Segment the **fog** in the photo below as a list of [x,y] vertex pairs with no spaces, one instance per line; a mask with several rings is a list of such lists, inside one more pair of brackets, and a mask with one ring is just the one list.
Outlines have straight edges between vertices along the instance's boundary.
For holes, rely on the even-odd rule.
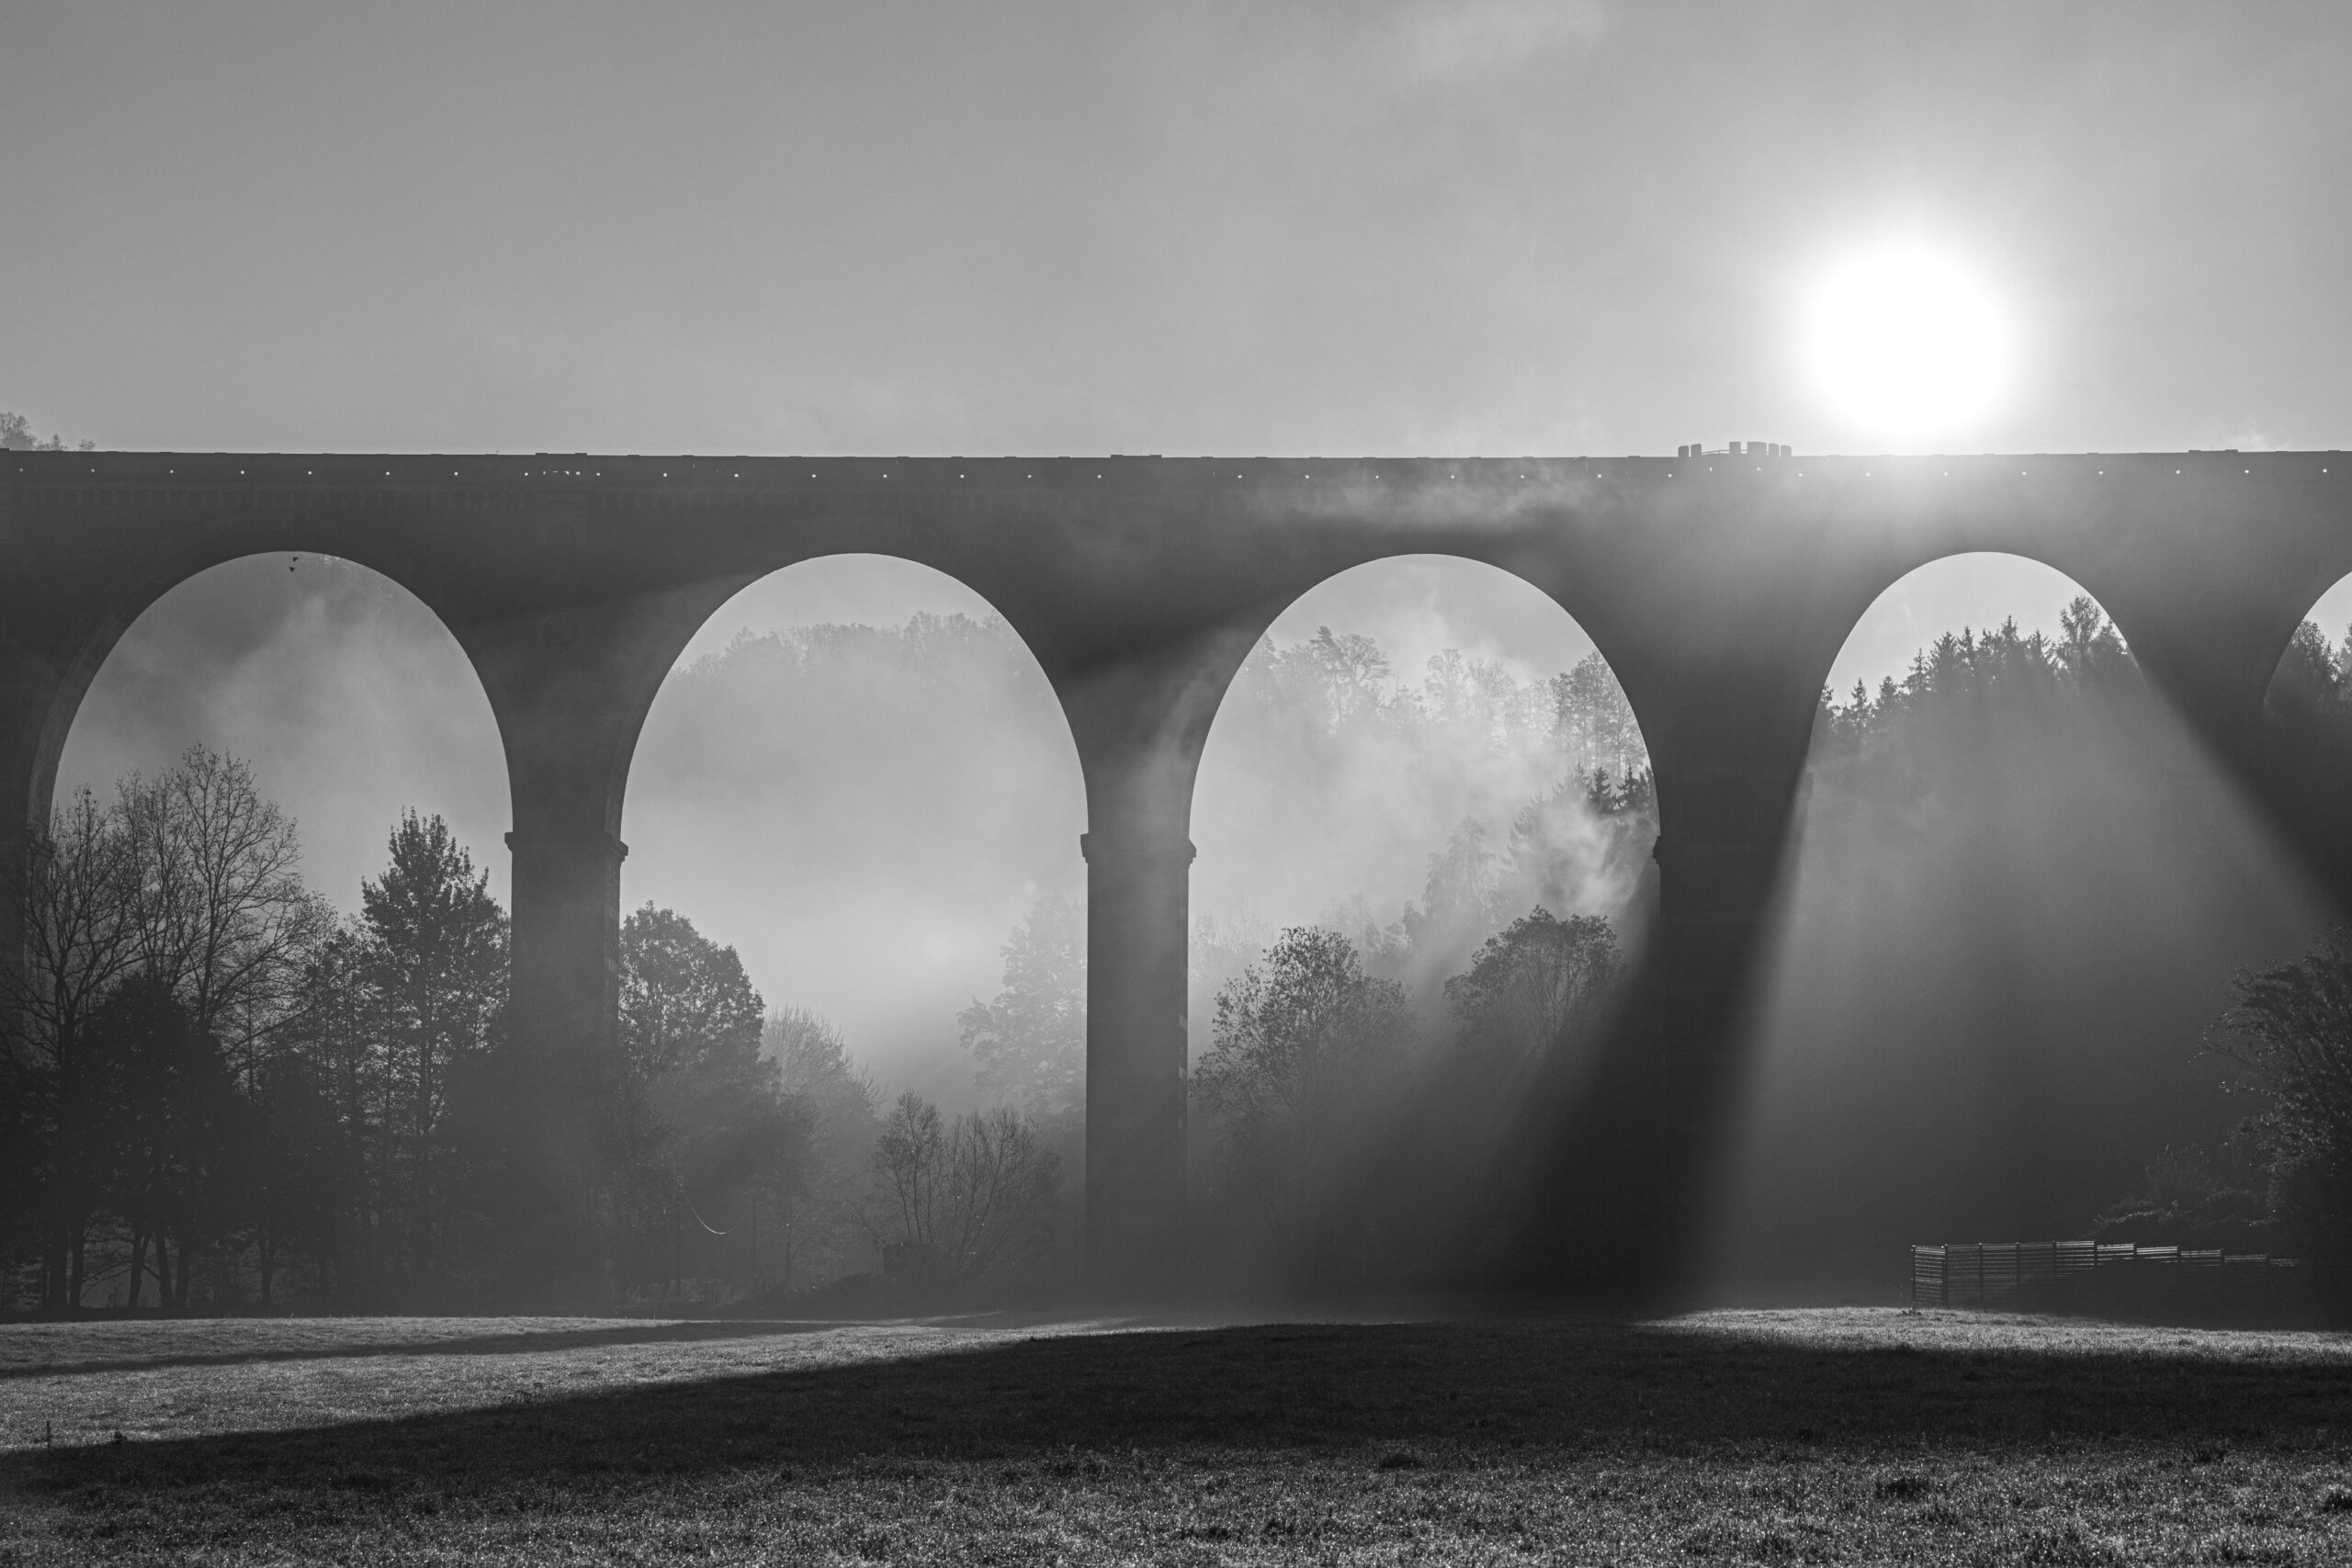
[[1385,687],[1419,688],[1430,675],[1430,661],[1449,650],[1498,666],[1521,684],[1540,683],[1590,654],[1593,646],[1570,617],[1536,589],[1495,569],[1456,558],[1424,556],[1374,563],[1342,573],[1304,594],[1276,620],[1257,654],[1245,662],[1204,747],[1194,798],[1193,903],[1199,915],[1275,927],[1310,922],[1341,902],[1361,895],[1384,924],[1423,894],[1427,861],[1464,818],[1477,818],[1499,838],[1516,809],[1558,780],[1541,752],[1498,747],[1472,757],[1404,753],[1394,735],[1345,736],[1337,748],[1310,757],[1279,750],[1279,739],[1252,725],[1249,696],[1272,649],[1307,642],[1321,627],[1373,638],[1389,661]]
[[[1714,1288],[1736,1300],[1888,1295],[1907,1241],[2078,1236],[2166,1144],[2217,1141],[2240,1112],[2196,1047],[2234,970],[2299,953],[2325,923],[2324,902],[2158,697],[2137,687],[2088,708],[2005,710],[1968,737],[1925,732],[1858,756],[1820,750],[1786,885],[1786,923],[1758,984],[1743,1112],[1714,1238]],[[849,556],[780,571],[726,604],[685,653],[648,717],[627,797],[624,903],[670,906],[740,953],[764,998],[827,1015],[881,1080],[960,1107],[978,1099],[955,1015],[998,987],[1003,943],[1042,895],[1083,896],[1083,795],[1068,728],[1035,660],[978,596],[923,567]],[[1404,975],[1430,1024],[1442,1022],[1434,985],[1521,904],[1615,916],[1629,947],[1640,944],[1647,861],[1596,838],[1555,863],[1546,887],[1510,882],[1513,817],[1559,782],[1560,761],[1506,713],[1593,652],[1573,620],[1523,581],[1471,562],[1416,557],[1345,572],[1292,604],[1238,674],[1207,743],[1195,797],[1193,1054],[1210,1045],[1214,992],[1288,924],[1334,924],[1368,946],[1431,898],[1433,863],[1472,822],[1484,831],[1487,904]],[[489,709],[456,643],[420,603],[367,569],[317,558],[258,557],[216,568],[164,595],[103,666],[67,741],[60,789],[161,768],[193,742],[236,753],[301,826],[308,880],[348,910],[401,809],[446,815],[505,897],[506,787]],[[2048,631],[2079,590],[2058,572],[2007,558],[1962,557],[1924,569],[1891,588],[1855,628],[1837,665],[1841,684],[1904,677],[1917,649],[1959,626]],[[1325,631],[1377,644],[1383,700],[1430,703],[1445,680],[1506,695],[1473,736],[1344,723],[1308,736],[1283,694],[1283,663]],[[2351,581],[2313,607],[2324,626],[2352,623]]]
[[655,701],[638,745],[624,817],[623,901],[631,908],[650,901],[685,912],[708,937],[736,946],[766,999],[811,1008],[830,1018],[885,1083],[961,1107],[975,1094],[957,1033],[957,1010],[998,988],[1001,946],[1041,894],[1083,897],[1084,795],[1076,751],[1055,695],[1033,656],[980,597],[926,567],[864,555],[803,564],[764,578],[717,611]]
[[[1477,826],[1490,852],[1506,852],[1515,815],[1560,784],[1566,765],[1546,741],[1551,700],[1543,684],[1595,652],[1591,641],[1566,613],[1536,588],[1498,569],[1454,558],[1419,555],[1370,563],[1329,579],[1288,606],[1237,676],[1205,744],[1194,796],[1193,905],[1203,940],[1196,942],[1192,1041],[1196,1053],[1208,1043],[1214,992],[1238,961],[1287,925],[1386,928],[1429,899],[1431,862],[1466,822]],[[1277,651],[1305,644],[1322,631],[1371,638],[1387,662],[1374,687],[1432,706],[1444,699],[1430,683],[1453,679],[1448,655],[1509,681],[1536,709],[1517,718],[1499,712],[1470,737],[1390,727],[1338,724],[1312,739],[1299,734],[1299,709],[1266,688]],[[1612,913],[1634,891],[1620,876],[1607,886],[1580,886],[1568,897],[1578,912]],[[1452,946],[1422,963],[1457,957],[1488,931],[1464,929]]]
[[[1890,1298],[1899,1290],[1905,1243],[2073,1239],[2088,1234],[2098,1211],[2140,1190],[2143,1170],[2166,1144],[2217,1143],[2253,1105],[2220,1093],[2221,1072],[2197,1047],[2238,967],[2282,963],[2310,946],[2328,911],[2288,853],[2166,705],[2133,676],[2097,702],[2006,705],[1972,728],[1900,735],[1851,757],[1817,736],[1812,785],[1789,875],[1784,937],[1761,985],[1742,1140],[1735,1152],[1717,1246],[1716,1288],[1734,1300]],[[1970,556],[1931,564],[1890,588],[1856,627],[1839,661],[1841,678],[1902,678],[1910,661],[1888,654],[1962,626],[2057,628],[2055,609],[2082,591],[2056,571],[2007,561],[2029,592],[2007,592],[1999,560]],[[2341,586],[2316,613],[2338,612]]]
[[356,564],[317,556],[267,555],[224,563],[175,586],[139,617],[102,665],[78,712],[59,761],[58,797],[85,784],[107,797],[123,774],[162,772],[188,746],[201,744],[251,761],[261,788],[299,823],[308,884],[347,911],[357,908],[360,880],[381,871],[389,832],[404,808],[445,816],[505,902],[510,873],[503,836],[513,822],[505,768],[491,706],[463,651],[430,609],[389,579]]
[[[1075,750],[1043,671],[982,598],[947,577],[902,560],[852,555],[800,564],[750,586],[711,616],[655,701],[636,752],[624,813],[623,903],[673,907],[739,953],[767,1001],[810,1007],[832,1020],[885,1082],[964,1105],[975,1095],[955,1014],[999,985],[1001,946],[1041,894],[1083,897],[1084,802]],[[348,562],[271,555],[219,566],[166,594],[136,622],[106,662],[70,732],[60,790],[160,768],[198,742],[252,761],[265,790],[300,823],[308,881],[348,911],[401,810],[444,814],[505,897],[510,814],[492,715],[461,651],[429,610],[384,577]],[[1559,781],[1556,759],[1502,742],[1469,752],[1400,755],[1395,735],[1354,734],[1307,752],[1246,717],[1264,649],[1247,663],[1204,753],[1193,818],[1195,915],[1252,942],[1225,955],[1238,963],[1282,926],[1340,918],[1351,899],[1380,926],[1424,897],[1430,858],[1468,818],[1501,851],[1514,814]],[[1345,572],[1300,598],[1271,627],[1269,648],[1296,648],[1323,626],[1374,639],[1390,662],[1386,687],[1419,688],[1449,649],[1531,690],[1593,651],[1574,621],[1533,588],[1494,569],[1447,558],[1408,558]],[[948,617],[925,641],[906,637],[914,616]]]

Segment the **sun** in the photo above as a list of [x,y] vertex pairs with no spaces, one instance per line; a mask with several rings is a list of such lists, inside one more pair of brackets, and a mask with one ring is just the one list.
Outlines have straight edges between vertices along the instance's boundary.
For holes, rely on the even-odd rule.
[[1828,273],[1813,299],[1807,355],[1821,389],[1848,420],[1888,437],[1913,441],[1961,428],[1986,412],[2002,389],[2007,355],[2006,326],[1992,295],[1960,265],[1928,248],[1906,244],[1883,247],[1853,256]]

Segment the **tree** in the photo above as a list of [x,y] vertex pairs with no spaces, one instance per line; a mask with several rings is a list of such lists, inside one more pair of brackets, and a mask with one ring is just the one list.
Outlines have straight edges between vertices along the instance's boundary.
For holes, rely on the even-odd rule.
[[910,1091],[895,1101],[873,1149],[874,1189],[866,1209],[865,1226],[891,1268],[922,1282],[965,1284],[1005,1278],[1039,1260],[1050,1246],[1057,1163],[1031,1121],[1007,1106],[944,1121],[935,1107]]
[[171,1310],[187,1310],[196,1257],[227,1228],[236,1196],[232,1189],[235,1153],[252,1134],[221,1045],[164,976],[146,972],[128,977],[111,992],[89,1020],[88,1041],[105,1087],[110,1160],[109,1205],[130,1226],[130,1302],[136,1305],[141,1292],[147,1247],[153,1245],[160,1305]]
[[311,957],[289,1024],[280,1032],[277,1062],[298,1059],[334,1118],[345,1177],[335,1189],[343,1205],[321,1238],[322,1269],[331,1277],[330,1298],[348,1308],[379,1292],[390,1269],[393,1246],[391,1185],[403,1166],[402,1147],[396,1144],[394,1061],[382,1032],[365,926],[351,922],[333,932]]
[[1033,1116],[1052,1119],[1074,1115],[1083,1110],[1086,1031],[1086,935],[1083,905],[1050,893],[1040,897],[1003,949],[1003,987],[990,1003],[976,1000],[959,1014],[962,1043],[978,1061],[981,1089],[1012,1101]]
[[[44,443],[34,435],[28,418],[19,413],[0,410],[0,450],[62,451],[66,445],[61,437],[53,436]],[[96,450],[96,442],[85,439],[78,444],[77,450],[87,451]]]
[[1324,696],[1330,722],[1336,727],[1378,708],[1384,696],[1383,682],[1389,677],[1389,663],[1374,639],[1357,634],[1334,634],[1329,626],[1318,626],[1315,637],[1306,645]]
[[239,1069],[250,1071],[263,1034],[288,1013],[311,953],[333,927],[333,912],[302,886],[296,825],[260,794],[248,765],[198,745],[153,781],[133,773],[119,785],[117,809],[135,859],[131,918],[138,931],[140,967],[169,986],[190,1007],[198,1026],[229,1041]]
[[853,1065],[843,1038],[831,1022],[809,1010],[788,1005],[771,1012],[763,1028],[763,1051],[775,1066],[784,1103],[797,1122],[803,1156],[789,1180],[769,1193],[781,1255],[783,1287],[791,1290],[802,1271],[838,1268],[849,1239],[856,1233],[856,1202],[863,1193],[876,1136],[876,1091],[870,1077]]
[[2269,1250],[2267,1189],[2269,1185],[2259,1127],[2246,1126],[2213,1152],[2198,1145],[2167,1145],[2144,1169],[2140,1190],[2098,1215],[2091,1233],[2098,1241],[2243,1253]]
[[1634,711],[1615,675],[1597,650],[1547,683],[1553,709],[1553,742],[1571,776],[1600,770],[1622,778],[1647,772],[1648,757]]
[[2352,928],[2337,928],[2319,949],[2282,966],[2237,976],[2234,1003],[2207,1035],[2207,1050],[2238,1066],[2269,1102],[2261,1131],[2270,1156],[2274,1201],[2287,1224],[2314,1250],[2335,1257],[2352,1249]]
[[[359,935],[346,969],[312,969],[313,980],[342,974],[367,987],[365,1026],[381,1051],[381,1111],[387,1150],[380,1200],[388,1230],[387,1271],[412,1292],[432,1289],[441,1279],[446,1266],[454,1174],[440,1163],[454,1089],[469,1062],[486,1054],[505,1000],[508,955],[506,916],[487,892],[487,879],[438,816],[424,820],[409,811],[389,837],[390,862],[381,878],[362,882]],[[367,1070],[346,1061],[343,1074]]]
[[1444,994],[1460,1021],[1462,1047],[1510,1077],[1520,1077],[1545,1055],[1566,1043],[1606,1007],[1621,976],[1622,958],[1614,930],[1606,919],[1582,914],[1561,919],[1540,907],[1484,943],[1467,971],[1446,981]]
[[30,846],[11,894],[22,911],[25,948],[22,969],[0,965],[0,1080],[17,1122],[13,1176],[28,1200],[21,1207],[41,1261],[41,1310],[54,1315],[80,1306],[87,1279],[86,1236],[99,1211],[108,1174],[103,1145],[110,1087],[85,1037],[90,1019],[103,1001],[136,968],[139,947],[131,909],[136,886],[135,854],[119,813],[101,807],[85,788],[54,811],[46,839]]
[[759,1047],[763,1009],[734,951],[704,938],[684,916],[648,904],[626,919],[621,934],[620,1035],[629,1072],[643,1080],[678,1070],[708,1071],[747,1081],[761,1077]]
[[1213,1046],[1193,1073],[1193,1089],[1219,1120],[1218,1147],[1229,1179],[1255,1194],[1311,1269],[1327,1260],[1331,1240],[1325,1228],[1330,1185],[1345,1148],[1351,1122],[1409,1035],[1409,1016],[1401,987],[1363,974],[1355,947],[1340,933],[1317,928],[1289,928],[1281,932],[1261,965],[1252,965],[1218,994]]
[[275,1280],[288,1249],[305,1248],[319,1258],[335,1254],[356,1196],[357,1168],[334,1101],[315,1065],[289,1052],[271,1059],[259,1071],[247,1120],[250,1140],[243,1154],[243,1216],[254,1242],[261,1306],[267,1311],[273,1304]]
[[621,1080],[612,1098],[608,1118],[615,1217],[627,1234],[639,1239],[683,1202],[700,1204],[752,1187],[773,1190],[790,1184],[800,1131],[780,1100],[777,1067],[761,1055],[763,1006],[733,950],[704,938],[684,917],[649,904],[630,916],[621,930]]

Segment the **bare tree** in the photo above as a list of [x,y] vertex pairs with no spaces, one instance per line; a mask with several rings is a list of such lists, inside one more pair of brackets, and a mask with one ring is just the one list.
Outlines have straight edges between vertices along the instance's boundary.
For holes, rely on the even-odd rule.
[[1003,1106],[945,1121],[936,1108],[911,1092],[900,1095],[885,1122],[873,1156],[875,1184],[864,1222],[877,1246],[921,1260],[917,1269],[949,1282],[967,1283],[1004,1276],[1039,1259],[1049,1245],[1057,1163],[1029,1119]]
[[241,1077],[252,1073],[264,1033],[288,1015],[300,992],[307,962],[334,924],[332,909],[303,887],[295,823],[259,793],[248,764],[196,745],[173,768],[151,781],[134,773],[120,784],[118,809],[131,849],[137,879],[130,915],[137,929],[141,968],[166,984],[191,1009],[198,1029],[221,1037]]
[[104,1147],[105,1074],[86,1043],[87,1024],[110,991],[136,968],[139,933],[129,914],[135,883],[134,855],[121,819],[84,789],[53,813],[47,839],[29,847],[14,889],[25,922],[23,968],[0,965],[0,1079],[17,1113],[17,1179],[27,1184],[28,1214],[42,1267],[41,1308],[53,1314],[79,1305],[86,1281],[86,1236],[101,1203],[107,1175]]

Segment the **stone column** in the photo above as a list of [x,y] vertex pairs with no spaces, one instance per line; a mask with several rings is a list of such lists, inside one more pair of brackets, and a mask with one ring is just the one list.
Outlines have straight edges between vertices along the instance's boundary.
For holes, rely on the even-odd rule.
[[1150,1292],[1172,1282],[1183,1262],[1187,1073],[1189,868],[1194,852],[1180,818],[1164,824],[1128,824],[1080,837],[1088,868],[1088,965],[1086,1180],[1086,1243],[1090,1276],[1100,1289]]
[[683,634],[620,600],[467,626],[463,635],[499,719],[513,805],[511,968],[506,1021],[516,1236],[525,1291],[556,1301],[590,1301],[603,1292],[601,1246],[594,1207],[598,1111],[616,1082],[621,844],[618,829],[629,761],[643,716]]
[[611,833],[582,828],[548,802],[516,791],[515,829],[505,837],[512,854],[511,969],[506,1026],[515,1071],[509,1083],[518,1237],[527,1291],[552,1300],[577,1302],[602,1295],[601,1248],[592,1199],[597,1169],[596,1110],[617,1078],[619,871],[627,848]]
[[[511,1032],[517,1044],[535,1054],[598,1055],[610,1049],[615,1036],[618,979],[619,874],[628,847],[607,832],[567,832],[561,822],[529,822],[504,836],[512,855],[513,911],[509,1012]],[[541,815],[518,802],[518,823]]]
[[1089,828],[1080,843],[1088,866],[1088,975],[1085,1252],[1090,1286],[1100,1294],[1135,1298],[1156,1295],[1182,1281],[1186,1262],[1186,1138],[1188,1063],[1190,807],[1198,764],[1218,698],[1256,636],[1250,626],[1148,639],[1123,634],[1125,645],[1081,674],[1056,679],[1086,778]]
[[1652,705],[1653,756],[1660,808],[1658,916],[1618,1023],[1588,1076],[1547,1089],[1530,1107],[1530,1129],[1544,1149],[1533,1156],[1523,1272],[1595,1300],[1648,1307],[1677,1301],[1690,1286],[1743,1083],[1754,986],[1770,942],[1795,816],[1801,808],[1814,687],[1799,680],[1779,684],[1722,671],[1687,687],[1684,702]]

